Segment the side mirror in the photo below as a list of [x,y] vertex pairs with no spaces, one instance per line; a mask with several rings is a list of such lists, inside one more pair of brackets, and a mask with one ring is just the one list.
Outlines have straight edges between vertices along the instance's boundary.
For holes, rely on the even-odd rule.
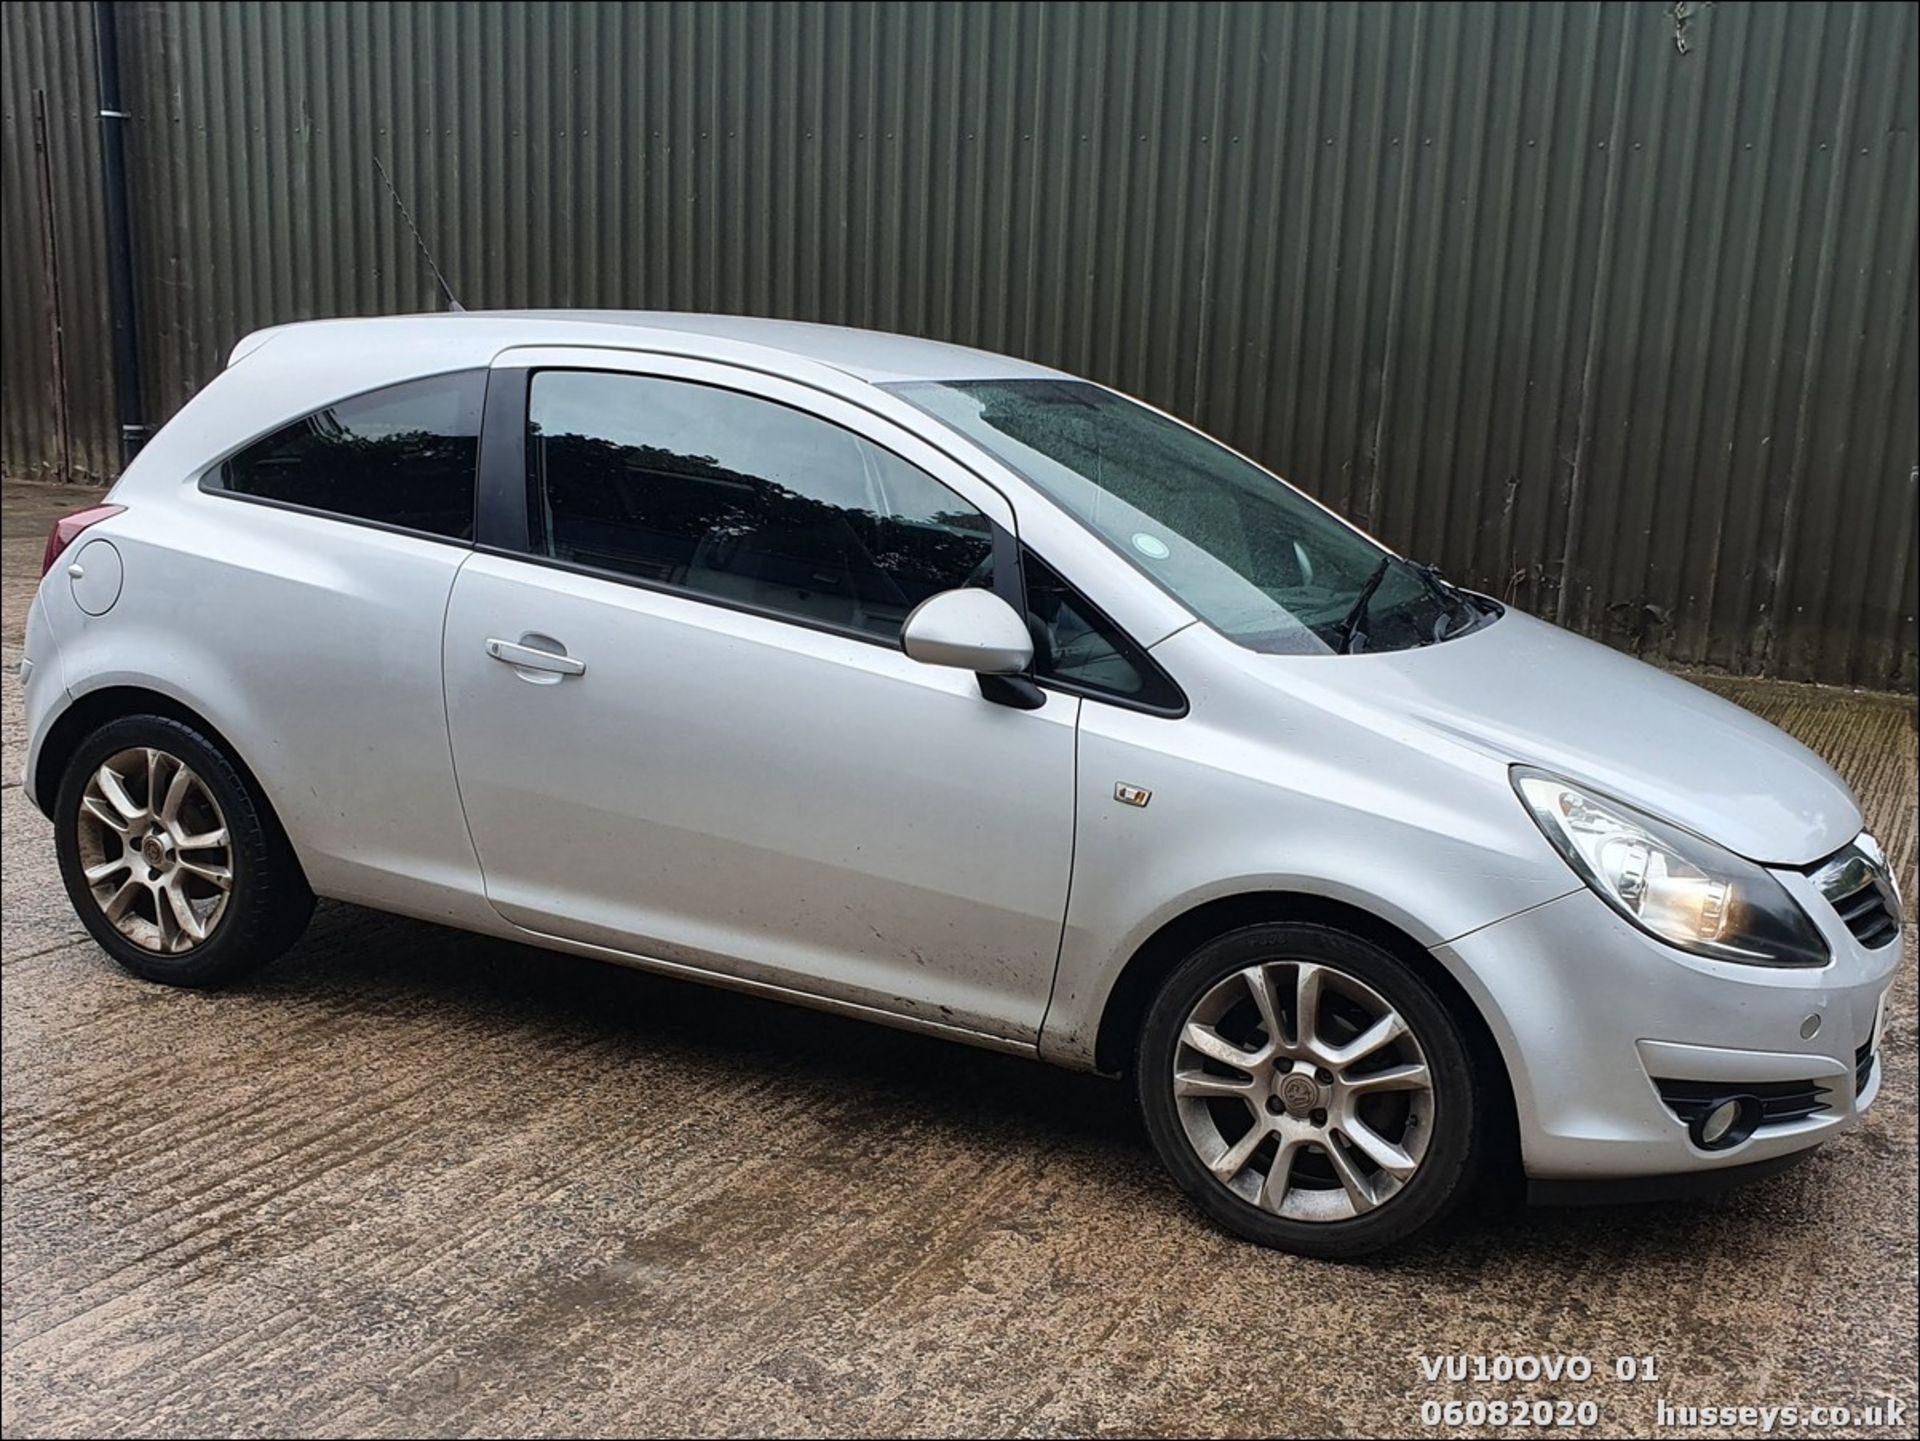
[[1033,641],[1027,627],[1011,606],[991,591],[973,588],[944,591],[920,603],[907,617],[900,636],[904,653],[923,663],[967,670],[983,676],[1015,676],[1026,672],[1033,660]]

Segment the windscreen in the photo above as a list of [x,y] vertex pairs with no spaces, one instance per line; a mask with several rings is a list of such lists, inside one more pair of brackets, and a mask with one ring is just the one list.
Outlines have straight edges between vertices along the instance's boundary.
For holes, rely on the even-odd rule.
[[1072,380],[1022,379],[903,383],[888,387],[988,451],[1053,499],[1206,622],[1233,640],[1257,651],[1298,654],[1400,649],[1433,643],[1471,629],[1484,613],[1423,568],[1402,560],[1283,482],[1189,427],[1098,385]]

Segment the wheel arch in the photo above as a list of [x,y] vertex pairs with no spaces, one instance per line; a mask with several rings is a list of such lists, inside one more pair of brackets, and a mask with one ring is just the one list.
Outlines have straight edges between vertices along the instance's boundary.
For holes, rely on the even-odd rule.
[[288,843],[289,852],[299,861],[270,794],[247,759],[218,726],[193,707],[171,695],[144,686],[114,683],[80,694],[51,721],[34,762],[34,798],[41,811],[51,817],[62,777],[73,755],[85,738],[103,725],[128,716],[158,715],[192,727],[220,748],[253,793],[268,824]]
[[1486,1015],[1458,978],[1405,930],[1353,903],[1308,893],[1271,890],[1236,894],[1206,901],[1167,921],[1135,950],[1117,977],[1102,1010],[1095,1043],[1095,1067],[1103,1073],[1120,1074],[1130,1070],[1134,1045],[1155,993],[1177,965],[1201,945],[1249,925],[1276,922],[1300,922],[1326,925],[1359,935],[1392,954],[1428,983],[1463,1028],[1470,1055],[1492,1100],[1489,1113],[1498,1130],[1499,1142],[1517,1161],[1519,1154],[1517,1115],[1512,1074]]

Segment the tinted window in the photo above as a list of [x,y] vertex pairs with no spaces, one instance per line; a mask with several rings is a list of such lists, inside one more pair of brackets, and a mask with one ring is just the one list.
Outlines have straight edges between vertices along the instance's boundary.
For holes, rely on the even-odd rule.
[[835,424],[783,405],[692,382],[604,373],[553,371],[534,376],[529,401],[529,458],[536,500],[537,543],[552,557],[822,624],[892,639],[913,607],[935,592],[984,581],[993,542],[988,518],[923,472]]
[[253,444],[224,463],[211,487],[254,497],[462,540],[472,535],[477,441],[486,377],[482,370],[425,379],[371,392],[320,410]]
[[1159,668],[1131,640],[1030,550],[1023,550],[1022,559],[1030,621],[1035,640],[1034,672],[1038,678],[1063,683],[1076,689],[1105,694],[1157,709],[1182,710],[1185,698]]

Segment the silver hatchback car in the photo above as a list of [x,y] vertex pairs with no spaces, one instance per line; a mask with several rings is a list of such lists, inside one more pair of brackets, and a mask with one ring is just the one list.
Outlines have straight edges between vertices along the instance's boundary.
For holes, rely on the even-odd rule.
[[70,899],[105,951],[144,978],[199,987],[227,981],[293,943],[317,894],[1131,1078],[1153,1143],[1178,1182],[1219,1222],[1253,1240],[1319,1256],[1357,1256],[1437,1224],[1483,1175],[1519,1165],[1539,1198],[1653,1193],[1775,1171],[1855,1123],[1880,1089],[1876,1038],[1902,935],[1896,888],[1847,787],[1809,751],[1733,705],[1412,564],[1191,426],[1093,383],[1001,356],[896,336],[746,318],[574,311],[325,321],[261,331],[143,450],[106,501],[55,526],[21,664],[31,736],[25,790],[52,819]]

